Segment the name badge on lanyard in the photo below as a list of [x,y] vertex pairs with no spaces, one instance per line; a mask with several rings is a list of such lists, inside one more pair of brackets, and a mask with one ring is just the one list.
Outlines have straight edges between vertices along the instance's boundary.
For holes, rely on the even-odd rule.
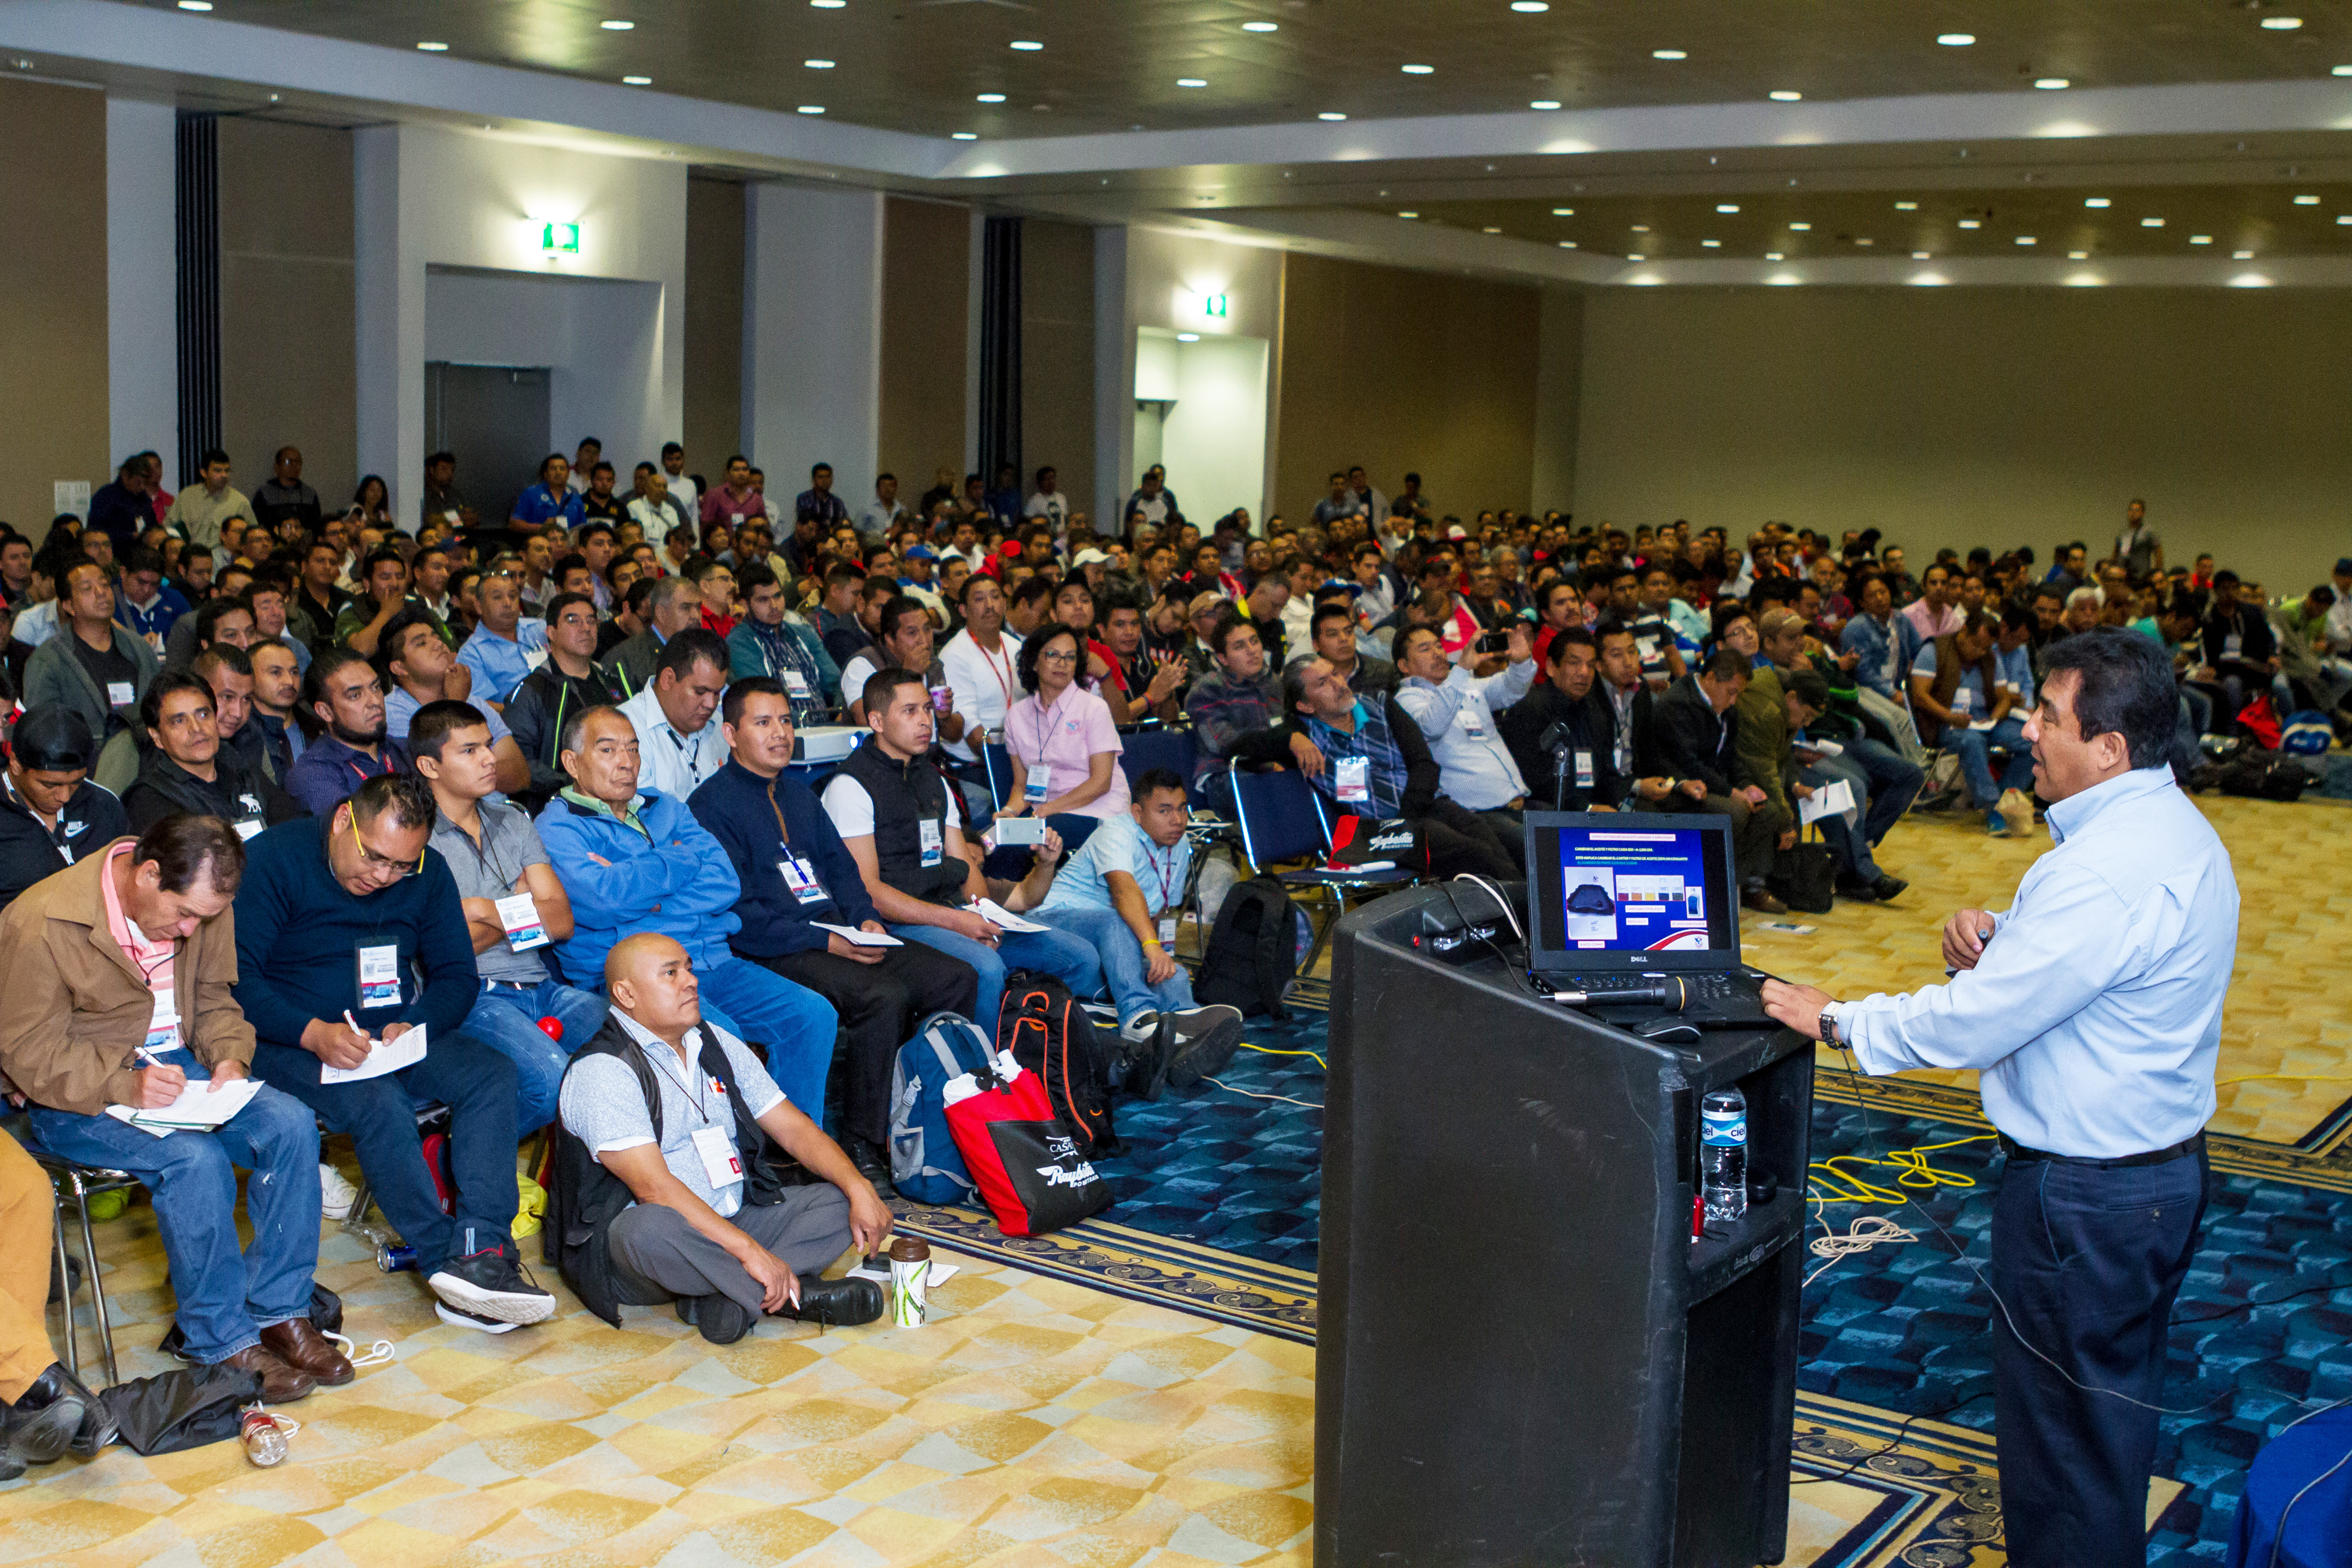
[[707,1177],[714,1188],[729,1186],[743,1181],[743,1169],[740,1155],[726,1130],[715,1127],[697,1129],[691,1135],[694,1145],[704,1164]]
[[940,865],[943,858],[943,829],[940,821],[925,818],[919,825],[920,849],[920,865],[927,868]]
[[1049,798],[1049,787],[1052,770],[1050,766],[1041,760],[1027,769],[1024,789],[1024,799],[1030,803],[1041,803]]
[[157,986],[152,992],[153,1003],[150,1024],[142,1044],[148,1052],[156,1053],[179,1048],[182,1043],[179,1016],[173,989],[170,986]]
[[133,683],[121,681],[108,681],[106,689],[109,706],[117,708],[128,706],[136,700]]
[[778,862],[780,871],[784,880],[800,903],[807,906],[828,902],[828,896],[810,864],[804,858],[783,858]]
[[1159,942],[1165,948],[1172,948],[1177,939],[1178,919],[1173,913],[1159,916],[1158,924]]
[[511,951],[520,952],[546,944],[550,940],[531,893],[520,892],[495,900],[494,904]]
[[1474,739],[1485,739],[1486,730],[1475,709],[1466,704],[1459,710],[1458,721],[1466,735]]
[[1573,753],[1574,776],[1576,786],[1580,789],[1591,789],[1595,784],[1594,753],[1589,750],[1576,750]]
[[805,700],[812,695],[805,675],[796,668],[788,667],[783,672],[782,679],[789,697],[794,700]]
[[402,989],[399,973],[399,951],[397,943],[361,946],[357,951],[358,1008],[362,1011],[400,1005]]
[[1335,766],[1335,783],[1337,797],[1340,802],[1349,804],[1364,803],[1370,799],[1369,780],[1369,758],[1358,756],[1339,759]]

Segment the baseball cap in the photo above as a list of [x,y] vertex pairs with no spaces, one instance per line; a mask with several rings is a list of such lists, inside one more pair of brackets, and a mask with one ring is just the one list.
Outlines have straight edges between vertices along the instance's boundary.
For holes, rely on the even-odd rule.
[[1073,566],[1080,567],[1094,563],[1108,563],[1110,558],[1103,552],[1091,548],[1081,550],[1072,562]]

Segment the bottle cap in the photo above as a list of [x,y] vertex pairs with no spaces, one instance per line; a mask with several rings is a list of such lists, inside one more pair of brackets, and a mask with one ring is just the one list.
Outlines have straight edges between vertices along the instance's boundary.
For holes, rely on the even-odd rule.
[[930,1256],[930,1249],[926,1242],[916,1237],[901,1236],[891,1243],[887,1255],[893,1262],[912,1262],[928,1260]]

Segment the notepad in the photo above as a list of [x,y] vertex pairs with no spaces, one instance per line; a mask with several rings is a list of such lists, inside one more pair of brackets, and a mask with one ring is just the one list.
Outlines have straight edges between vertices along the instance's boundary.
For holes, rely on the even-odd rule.
[[891,935],[870,932],[855,927],[820,921],[811,921],[814,928],[839,935],[855,945],[863,947],[884,948],[904,945],[901,940]]
[[1849,780],[1840,779],[1826,785],[1817,786],[1811,796],[1798,801],[1801,823],[1810,826],[1826,816],[1851,813],[1856,806]]
[[342,1084],[373,1079],[416,1065],[425,1058],[427,1049],[427,1025],[418,1024],[409,1027],[390,1042],[376,1040],[364,1061],[357,1068],[341,1068],[321,1063],[320,1085]]
[[167,1107],[136,1108],[126,1105],[109,1105],[106,1114],[160,1138],[178,1130],[213,1130],[242,1111],[261,1086],[259,1080],[239,1078],[215,1083],[208,1079],[190,1079],[175,1100]]
[[1048,928],[1024,920],[1007,911],[992,900],[983,898],[975,901],[973,907],[983,918],[1002,931],[1021,933],[1043,931]]

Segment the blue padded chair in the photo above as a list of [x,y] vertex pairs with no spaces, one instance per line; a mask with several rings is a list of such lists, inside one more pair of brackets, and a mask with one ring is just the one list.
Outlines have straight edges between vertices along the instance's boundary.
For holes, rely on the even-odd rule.
[[1298,971],[1302,976],[1309,972],[1352,898],[1368,898],[1414,883],[1414,874],[1401,868],[1365,872],[1335,870],[1318,867],[1269,874],[1265,868],[1286,860],[1326,857],[1331,846],[1330,826],[1324,799],[1296,769],[1253,773],[1233,768],[1230,773],[1243,850],[1254,875],[1269,875],[1292,893],[1318,892],[1330,910]]
[[[1154,767],[1167,767],[1186,782],[1189,795],[1197,752],[1190,729],[1155,729],[1121,731],[1122,751],[1119,764],[1131,790],[1136,779]],[[1193,796],[1193,805],[1202,804],[1199,797]]]
[[982,749],[988,784],[994,809],[1001,811],[1009,804],[1013,786],[1013,773],[1009,749],[1002,741],[987,742]]

